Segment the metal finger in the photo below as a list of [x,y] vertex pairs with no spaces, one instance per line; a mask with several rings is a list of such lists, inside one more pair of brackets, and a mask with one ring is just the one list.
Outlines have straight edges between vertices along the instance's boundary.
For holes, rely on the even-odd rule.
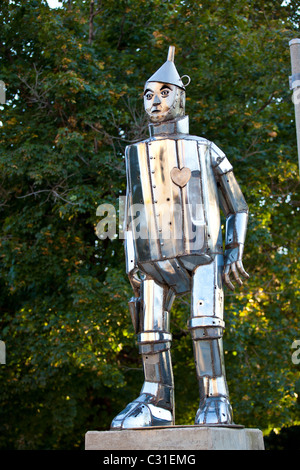
[[226,285],[232,290],[236,289],[235,288],[234,286],[231,282],[229,273],[230,271],[230,265],[227,265],[224,271],[223,278]]
[[236,262],[237,267],[240,272],[245,278],[249,278],[250,277],[248,273],[245,270],[243,266],[243,264],[241,260],[240,260]]
[[234,263],[232,263],[231,268],[231,270],[236,281],[240,286],[244,283],[242,281],[239,277],[238,272],[236,266],[236,264]]

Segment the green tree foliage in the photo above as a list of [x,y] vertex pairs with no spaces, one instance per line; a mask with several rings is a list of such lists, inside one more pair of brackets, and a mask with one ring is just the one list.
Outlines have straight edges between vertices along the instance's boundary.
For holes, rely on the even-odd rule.
[[[299,338],[299,185],[293,104],[288,84],[290,65],[288,41],[298,34],[299,2],[250,1],[140,0],[64,1],[61,9],[50,9],[45,0],[3,0],[0,9],[1,26],[0,36],[1,78],[6,84],[6,104],[0,108],[1,222],[0,337],[6,344],[7,364],[1,366],[0,449],[63,449],[82,448],[84,433],[90,429],[108,429],[111,419],[139,392],[143,377],[127,306],[131,291],[125,272],[122,239],[99,240],[94,232],[99,219],[95,210],[102,203],[114,204],[118,220],[119,197],[125,193],[124,149],[127,144],[148,134],[141,100],[144,82],[165,60],[169,44],[176,45],[176,65],[181,74],[190,74],[192,81],[187,93],[187,112],[191,117],[191,132],[215,141],[228,155],[250,207],[250,214],[244,264],[251,277],[238,292],[226,294],[225,358],[235,422],[268,430],[299,423],[299,366],[292,361],[292,343]],[[176,381],[177,424],[192,424],[197,406],[198,395],[190,340],[186,325],[189,312],[189,297],[176,300],[172,315],[174,373]]]

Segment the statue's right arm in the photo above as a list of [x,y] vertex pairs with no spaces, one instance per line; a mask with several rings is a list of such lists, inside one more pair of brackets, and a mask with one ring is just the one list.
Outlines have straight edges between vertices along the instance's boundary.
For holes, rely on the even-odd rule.
[[128,147],[126,147],[125,155],[126,167],[127,182],[126,199],[125,209],[124,226],[124,244],[125,250],[126,272],[136,297],[139,297],[141,281],[136,274],[138,270],[136,253],[135,251],[134,234],[132,228],[130,211],[131,199],[130,184],[129,180],[128,163]]

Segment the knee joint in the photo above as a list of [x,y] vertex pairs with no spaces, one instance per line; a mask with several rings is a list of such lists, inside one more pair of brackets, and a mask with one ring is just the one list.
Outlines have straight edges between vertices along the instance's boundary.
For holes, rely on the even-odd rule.
[[142,354],[151,354],[164,351],[169,350],[171,346],[172,336],[170,333],[162,331],[146,331],[139,334],[138,337],[139,352]]
[[189,329],[191,333],[192,339],[196,340],[215,339],[222,338],[225,325],[224,321],[218,317],[208,316],[204,316],[200,317],[194,317],[190,320],[189,325]]

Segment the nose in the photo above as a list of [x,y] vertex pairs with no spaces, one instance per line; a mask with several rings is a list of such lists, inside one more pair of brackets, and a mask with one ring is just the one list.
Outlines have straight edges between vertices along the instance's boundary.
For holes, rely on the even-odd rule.
[[156,94],[153,100],[153,105],[159,105],[161,102],[158,96]]

